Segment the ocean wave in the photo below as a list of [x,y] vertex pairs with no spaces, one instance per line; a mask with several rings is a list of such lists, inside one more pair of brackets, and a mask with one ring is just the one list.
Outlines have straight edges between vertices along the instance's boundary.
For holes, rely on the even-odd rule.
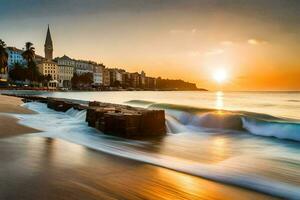
[[[167,123],[172,124],[173,122],[173,127],[177,126],[178,128],[180,125],[180,129],[185,130],[182,126],[196,127],[201,128],[209,128],[221,130],[226,130],[245,131],[252,134],[261,136],[274,137],[280,139],[287,139],[296,141],[300,142],[300,124],[298,121],[290,119],[286,119],[264,114],[247,112],[243,111],[233,111],[219,110],[178,105],[168,104],[152,104],[147,107],[158,109],[166,109],[167,114],[171,117],[167,118]],[[177,125],[174,125],[174,118],[177,120]],[[178,129],[174,128],[174,132],[178,132]],[[170,119],[173,120],[171,123]]]
[[294,103],[300,102],[300,100],[290,99],[286,101],[291,102],[296,102]]
[[300,142],[300,124],[298,123],[277,122],[268,121],[255,119],[252,118],[242,117],[243,127],[249,132],[256,135],[264,136],[275,137],[279,139],[288,139]]
[[140,100],[129,100],[131,101],[126,101],[125,104],[136,105],[142,106],[146,106],[156,103],[152,101]]
[[[247,188],[277,196],[290,199],[300,199],[300,192],[298,186],[294,184],[276,180],[272,180],[272,178],[252,173],[245,169],[251,168],[253,162],[249,162],[248,157],[239,156],[235,156],[220,162],[213,164],[206,164],[183,159],[176,158],[158,153],[149,152],[136,148],[131,148],[131,146],[137,146],[141,145],[139,141],[135,141],[112,137],[101,134],[93,128],[88,127],[84,120],[84,112],[71,109],[65,113],[61,113],[50,110],[43,104],[33,102],[24,104],[27,108],[34,110],[40,114],[34,115],[22,115],[21,123],[44,131],[43,133],[33,134],[35,136],[49,137],[62,139],[110,154],[159,166],[185,173],[210,179]],[[183,112],[179,110],[168,110],[167,124],[171,131],[175,127],[177,132],[183,132],[195,127],[200,129],[204,126],[208,124],[210,129],[213,120],[218,119],[220,122],[216,128],[220,128],[220,124],[224,124],[233,128],[235,123],[227,122],[231,119],[237,120],[237,116],[244,117],[242,114],[237,115],[224,113],[220,119],[217,113],[209,113],[205,112],[201,114]],[[239,129],[242,126],[238,124]],[[105,139],[108,136],[110,140]],[[223,118],[225,122],[222,122]]]

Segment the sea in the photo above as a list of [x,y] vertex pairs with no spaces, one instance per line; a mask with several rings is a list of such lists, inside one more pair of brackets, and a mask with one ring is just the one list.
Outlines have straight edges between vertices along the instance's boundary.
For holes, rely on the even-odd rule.
[[59,92],[5,91],[4,93],[28,94],[49,97],[65,98],[84,102],[91,101],[97,101],[130,105],[152,109],[164,109],[166,113],[166,119],[167,135],[162,137],[143,140],[132,140],[106,135],[88,126],[85,121],[86,111],[69,110],[65,113],[58,112],[48,109],[45,104],[35,102],[25,103],[21,105],[38,113],[33,115],[13,114],[20,119],[20,123],[43,131],[43,132],[31,134],[38,137],[57,138],[81,145],[98,151],[154,165],[220,182],[245,188],[287,199],[300,199],[300,92],[213,92],[191,91],[149,91],[95,92]]

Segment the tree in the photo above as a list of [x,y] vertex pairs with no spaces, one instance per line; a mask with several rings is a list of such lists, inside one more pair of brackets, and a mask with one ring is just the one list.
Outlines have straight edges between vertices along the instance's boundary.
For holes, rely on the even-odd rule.
[[75,73],[74,74],[71,80],[72,86],[74,88],[91,87],[91,85],[93,82],[93,74],[91,73],[86,73],[79,75]]
[[77,86],[79,82],[79,77],[76,72],[75,74],[74,72],[72,79],[71,78],[71,83],[74,88],[77,88]]
[[40,81],[38,82],[42,82],[44,86],[47,86],[50,81],[52,80],[52,76],[49,74],[47,75],[41,75],[40,77]]
[[6,51],[6,45],[4,41],[0,39],[0,72],[5,72],[7,68],[8,54]]
[[26,48],[24,52],[22,54],[23,58],[27,61],[27,72],[26,74],[28,79],[32,82],[39,82],[41,74],[39,72],[36,65],[35,60],[34,62],[35,56],[35,48],[34,48],[32,43],[30,42],[26,42],[25,47]]
[[20,65],[19,63],[15,63],[13,69],[12,68],[9,72],[9,76],[10,80],[15,81],[25,81],[26,77],[26,68],[25,70],[24,66]]
[[23,58],[26,60],[28,65],[29,65],[34,62],[35,54],[35,48],[34,48],[32,43],[30,42],[26,42],[25,45],[26,50],[22,53]]

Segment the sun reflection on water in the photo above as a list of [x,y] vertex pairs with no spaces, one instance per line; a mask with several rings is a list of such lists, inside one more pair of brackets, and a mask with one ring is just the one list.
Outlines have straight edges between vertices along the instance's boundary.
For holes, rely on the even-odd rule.
[[223,97],[224,95],[222,91],[219,91],[217,92],[216,93],[215,108],[219,110],[223,109],[224,107]]

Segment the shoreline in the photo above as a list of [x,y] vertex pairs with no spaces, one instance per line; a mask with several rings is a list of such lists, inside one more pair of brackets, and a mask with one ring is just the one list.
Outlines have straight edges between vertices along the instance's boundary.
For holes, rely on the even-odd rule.
[[25,134],[28,134],[42,132],[38,130],[33,128],[22,125],[17,122],[20,121],[16,118],[5,114],[0,114],[0,139],[3,138],[5,138],[17,136]]
[[25,108],[20,105],[23,103],[20,98],[7,96],[0,95],[0,138],[11,137],[19,135],[33,133],[40,132],[39,130],[29,127],[22,125],[17,122],[20,120],[8,114],[35,114],[35,112]]
[[[1,163],[5,163],[1,172],[0,177],[9,180],[8,186],[0,186],[0,198],[2,194],[9,199],[17,199],[21,196],[13,196],[18,192],[24,193],[24,199],[39,199],[45,195],[43,192],[35,192],[30,186],[18,189],[18,185],[26,176],[26,180],[33,184],[38,183],[45,185],[43,189],[48,198],[64,199],[63,195],[70,195],[75,198],[79,197],[93,199],[101,198],[110,199],[199,199],[207,198],[216,199],[276,199],[275,197],[269,196],[255,191],[242,188],[217,182],[152,165],[120,157],[89,149],[82,146],[57,139],[34,137],[25,137],[24,140],[29,141],[30,145],[24,144],[20,141],[20,137],[12,137],[2,140],[0,136],[0,148],[4,147],[4,153],[0,153]],[[0,112],[24,114],[33,114],[35,113],[20,106],[22,102],[19,98],[0,95]],[[0,126],[1,134],[3,130],[1,126],[6,127],[13,125],[22,126],[20,129],[12,128],[17,132],[9,136],[21,135],[26,133],[26,128],[36,130],[18,124],[17,119],[1,113],[0,117]],[[20,176],[16,172],[23,169],[19,167],[25,163],[25,168],[31,171],[36,171],[36,165],[41,161],[45,162],[43,168],[50,169],[53,176],[48,175],[47,170],[43,170],[33,177],[29,174]],[[22,156],[23,152],[29,151],[32,152],[15,163],[15,157]],[[59,184],[64,188],[60,188],[55,184],[57,179],[63,181]],[[70,170],[65,174],[61,174],[60,169]],[[16,174],[13,181],[10,181],[10,174]],[[42,156],[37,158],[41,151],[45,151]],[[73,162],[78,163],[74,165],[70,166]],[[57,194],[51,192],[56,190]],[[79,152],[78,149],[84,149]],[[13,155],[11,159],[9,155]],[[54,151],[55,153],[48,154]]]

